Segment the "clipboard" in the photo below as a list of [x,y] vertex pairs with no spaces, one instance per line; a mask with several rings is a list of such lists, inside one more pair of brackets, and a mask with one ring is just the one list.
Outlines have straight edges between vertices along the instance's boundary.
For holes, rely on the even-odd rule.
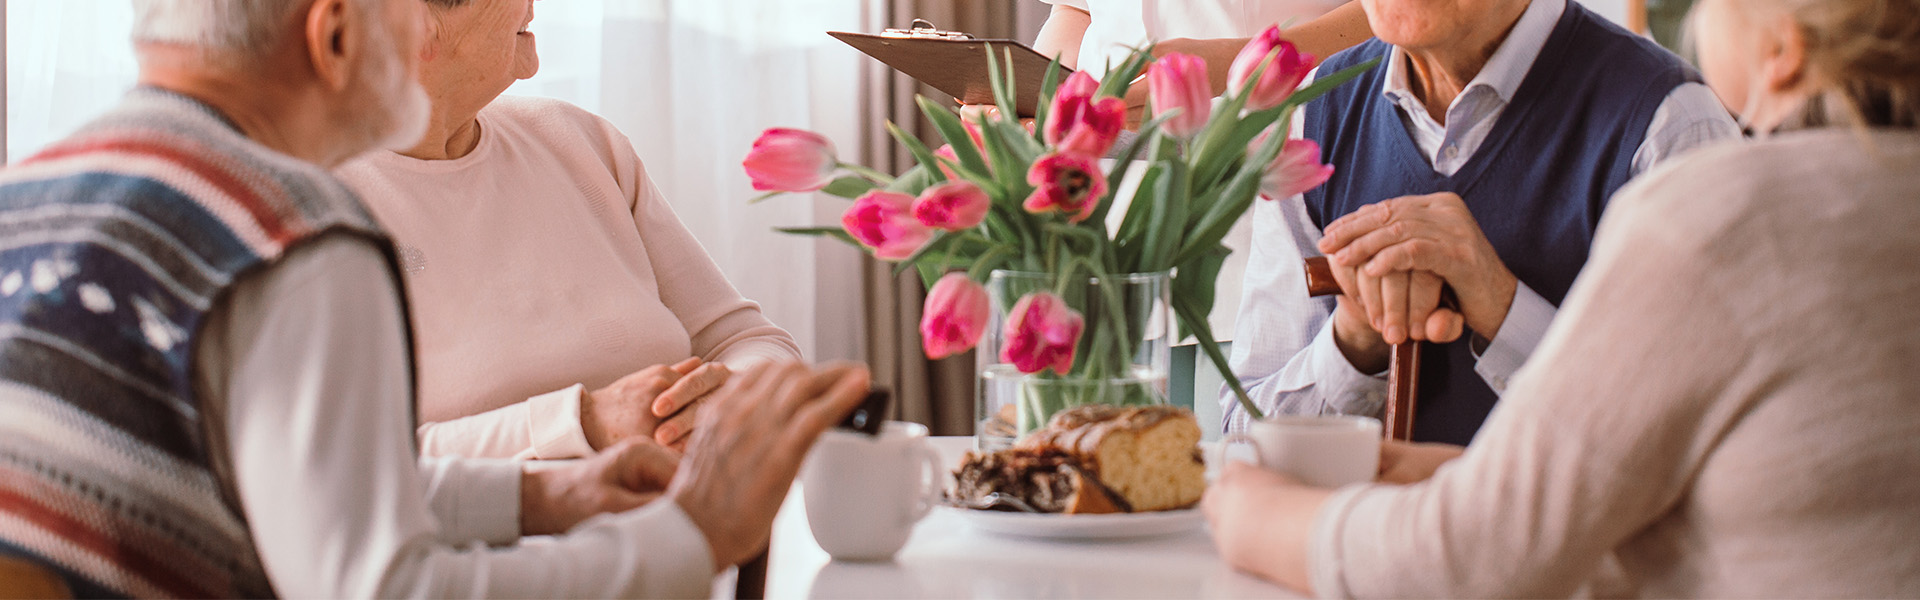
[[[986,51],[992,47],[997,59],[1005,59],[1004,53],[1011,49],[1018,116],[1031,118],[1035,113],[1047,68],[1052,60],[1023,43],[1009,39],[979,39],[965,33],[938,30],[925,20],[916,19],[911,30],[888,29],[879,34],[832,31],[828,34],[898,71],[948,94],[965,104],[994,104]],[[1061,65],[1058,81],[1062,81],[1073,71]]]

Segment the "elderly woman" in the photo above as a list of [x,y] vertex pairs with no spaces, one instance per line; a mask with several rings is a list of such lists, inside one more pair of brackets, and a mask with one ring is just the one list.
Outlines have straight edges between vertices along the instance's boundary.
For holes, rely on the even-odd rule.
[[[1255,234],[1231,364],[1265,412],[1377,414],[1383,406],[1390,344],[1409,339],[1434,341],[1423,358],[1421,403],[1412,434],[1416,440],[1464,444],[1473,437],[1511,376],[1532,352],[1587,257],[1591,238],[1610,197],[1628,180],[1698,145],[1737,136],[1737,126],[1689,66],[1674,55],[1567,0],[1361,0],[1376,39],[1331,57],[1319,69],[1329,73],[1378,58],[1380,66],[1307,106],[1294,133],[1319,142],[1335,172],[1331,181],[1299,198],[1256,204]],[[1348,296],[1335,300],[1308,301],[1301,257],[1330,253]],[[1417,268],[1386,274],[1356,270],[1376,254]],[[1458,293],[1460,311],[1435,310],[1444,283]],[[1232,401],[1224,403],[1231,425],[1244,425],[1245,416]]]
[[732,287],[657,191],[627,138],[604,120],[560,101],[498,97],[514,80],[532,77],[538,69],[531,0],[427,0],[438,28],[422,62],[421,79],[433,100],[433,122],[421,144],[403,153],[379,152],[338,170],[398,241],[416,333],[421,448],[425,454],[558,459],[585,455],[625,437],[650,435],[664,444],[683,440],[691,429],[694,404],[726,379],[729,370],[767,359],[798,359],[797,344]]
[[1697,7],[1696,35],[1706,78],[1763,139],[1700,151],[1623,189],[1602,225],[1591,262],[1542,345],[1469,448],[1388,446],[1383,461],[1385,483],[1317,491],[1243,464],[1230,465],[1204,502],[1221,553],[1236,566],[1317,595],[1369,597],[1564,597],[1586,583],[1598,594],[1652,597],[1920,597],[1920,413],[1913,409],[1920,392],[1920,315],[1913,303],[1920,291],[1920,126],[1920,0],[1706,0]]

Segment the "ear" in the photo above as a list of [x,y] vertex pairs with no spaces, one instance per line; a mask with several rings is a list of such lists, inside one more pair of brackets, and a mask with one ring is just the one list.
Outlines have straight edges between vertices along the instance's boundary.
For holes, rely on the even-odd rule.
[[1770,34],[1766,36],[1764,51],[1759,77],[1769,92],[1792,92],[1805,85],[1807,77],[1808,40],[1804,31],[1790,18],[1783,16],[1773,23]]
[[350,0],[314,0],[307,12],[304,28],[310,60],[320,80],[329,90],[340,91],[350,83],[353,70],[351,66],[358,60],[364,34],[355,28],[347,5]]

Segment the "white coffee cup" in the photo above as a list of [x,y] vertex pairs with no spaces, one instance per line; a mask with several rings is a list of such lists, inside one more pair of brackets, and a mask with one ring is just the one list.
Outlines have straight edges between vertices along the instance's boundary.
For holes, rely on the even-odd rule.
[[1260,466],[1312,486],[1328,488],[1375,480],[1378,472],[1382,425],[1378,419],[1362,416],[1338,415],[1316,415],[1312,416],[1278,416],[1252,422],[1246,432],[1229,435],[1220,444],[1221,452],[1233,443],[1248,443],[1254,446]]
[[945,480],[940,457],[930,444],[926,426],[891,420],[885,423],[879,436],[839,430],[826,432],[812,449],[801,474],[807,517],[813,534],[819,546],[837,561],[887,561],[904,546],[918,521],[925,517],[939,500]]

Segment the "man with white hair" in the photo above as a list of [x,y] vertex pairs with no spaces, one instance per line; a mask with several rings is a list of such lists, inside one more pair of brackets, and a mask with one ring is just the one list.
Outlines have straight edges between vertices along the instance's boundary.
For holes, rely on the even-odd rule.
[[[538,470],[507,462],[415,459],[408,325],[390,243],[349,191],[323,170],[370,149],[409,147],[422,131],[429,106],[413,75],[428,28],[419,0],[134,0],[141,83],[119,107],[37,155],[0,172],[0,415],[0,555],[37,564],[86,597],[704,596],[714,571],[750,558],[765,546],[772,519],[812,441],[864,397],[868,377],[863,369],[776,365],[738,377],[711,402],[684,461],[655,445],[630,442],[583,462]],[[563,533],[552,542],[508,547],[523,534]]]

